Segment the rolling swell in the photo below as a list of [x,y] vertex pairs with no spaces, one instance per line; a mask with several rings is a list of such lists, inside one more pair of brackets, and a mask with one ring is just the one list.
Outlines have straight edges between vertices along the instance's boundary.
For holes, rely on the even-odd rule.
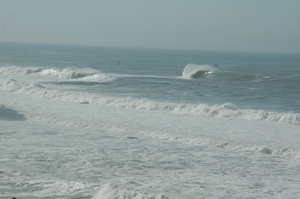
[[197,116],[202,115],[216,117],[233,118],[249,120],[257,120],[300,125],[300,114],[292,113],[286,113],[270,112],[262,110],[246,109],[240,109],[235,105],[231,103],[226,103],[219,105],[218,104],[210,106],[204,103],[196,104],[184,104],[161,102],[144,99],[136,99],[129,97],[112,97],[92,94],[76,92],[53,90],[46,88],[39,84],[30,84],[10,79],[10,80],[0,83],[0,89],[18,94],[56,100],[68,101],[80,103],[84,101],[85,102],[121,108],[156,111],[169,112],[176,114],[184,114]]
[[228,81],[233,82],[241,82],[239,83],[247,82],[251,82],[255,83],[260,82],[270,82],[272,81],[285,80],[278,77],[265,76],[252,74],[245,74],[230,72],[224,72],[224,71],[220,74],[224,77],[227,78]]
[[[9,67],[0,67],[0,75],[35,75],[47,77],[52,77],[62,79],[72,80],[89,81],[111,81],[117,78],[123,77],[127,77],[160,78],[175,78],[173,77],[164,76],[142,75],[138,75],[110,74],[102,73],[101,71],[90,68],[84,68],[80,69],[75,67],[69,67],[62,69],[55,68],[33,67],[29,67],[11,66]],[[213,77],[214,81],[224,80],[230,82],[239,83],[248,82],[252,83],[267,82],[277,82],[283,85],[286,83],[300,84],[300,76],[296,74],[292,76],[282,77],[267,76],[252,74],[238,73],[230,71],[219,70],[223,68],[216,69],[213,65],[207,65],[187,64],[184,68],[181,75],[185,79],[203,79]]]
[[275,76],[263,75],[251,74],[239,73],[223,71],[219,71],[214,77],[216,77],[216,80],[220,79],[225,80],[229,82],[240,83],[269,83],[280,86],[286,86],[286,84],[300,84],[300,78],[296,78],[299,76],[288,77],[290,76],[284,77],[285,76],[279,77]]
[[241,83],[254,83],[267,82],[278,83],[282,85],[283,85],[287,84],[285,83],[300,84],[300,80],[299,75],[287,76],[279,76],[281,77],[274,76],[264,75],[241,73],[237,73],[234,71],[219,70],[223,68],[221,67],[218,69],[211,65],[203,65],[191,64],[187,64],[184,68],[184,69],[182,73],[182,77],[186,79],[199,79],[213,77],[214,81],[224,80],[228,82]]

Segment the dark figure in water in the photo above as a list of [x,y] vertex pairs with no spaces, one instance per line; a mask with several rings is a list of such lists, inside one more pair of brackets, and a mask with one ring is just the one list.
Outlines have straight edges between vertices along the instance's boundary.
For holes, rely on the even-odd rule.
[[17,199],[14,197],[10,198],[13,199]]

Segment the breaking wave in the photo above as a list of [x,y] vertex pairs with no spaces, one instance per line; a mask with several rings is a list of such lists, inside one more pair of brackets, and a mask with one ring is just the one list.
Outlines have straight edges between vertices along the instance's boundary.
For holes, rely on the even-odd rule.
[[62,79],[71,79],[75,80],[78,79],[86,81],[110,81],[114,79],[113,75],[106,74],[94,69],[88,68],[84,68],[80,69],[75,67],[70,67],[62,69],[54,68],[31,67],[26,67],[26,68],[14,66],[10,66],[12,67],[6,67],[0,68],[0,74],[7,75],[12,75],[17,74],[26,75],[30,74],[34,75],[38,75],[48,77],[54,77]]
[[202,79],[213,77],[215,81],[224,80],[231,82],[237,83],[252,82],[250,83],[269,82],[276,82],[282,84],[290,83],[295,84],[299,84],[300,79],[298,75],[289,76],[285,77],[267,76],[262,75],[242,73],[238,73],[230,71],[225,71],[219,70],[215,67],[211,65],[205,65],[189,64],[184,67],[184,69],[182,73],[182,77],[186,79]]
[[160,102],[144,99],[136,99],[128,97],[107,97],[99,95],[78,92],[62,91],[48,89],[39,84],[30,84],[23,82],[19,82],[13,79],[0,83],[0,89],[18,94],[27,95],[49,99],[68,101],[82,103],[82,102],[100,104],[106,106],[119,107],[123,108],[143,110],[162,111],[171,112],[175,114],[184,114],[197,116],[198,115],[203,115],[215,117],[234,118],[249,120],[257,120],[300,125],[300,114],[292,113],[286,113],[270,112],[262,110],[246,109],[240,109],[235,105],[231,103],[226,103],[219,105],[213,105],[211,106],[203,103],[197,104],[181,104],[164,102]]
[[189,64],[187,65],[186,65],[182,73],[183,78],[190,79],[195,79],[204,78],[208,76],[210,74],[217,71],[213,66],[209,65],[203,65]]

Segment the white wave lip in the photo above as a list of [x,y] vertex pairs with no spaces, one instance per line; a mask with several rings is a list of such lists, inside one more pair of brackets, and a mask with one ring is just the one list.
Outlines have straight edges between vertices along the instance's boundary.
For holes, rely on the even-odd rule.
[[50,99],[54,99],[66,101],[95,103],[107,106],[142,110],[165,111],[171,112],[177,114],[200,115],[204,115],[216,117],[235,118],[249,120],[256,120],[276,122],[281,123],[300,124],[300,114],[292,113],[287,113],[269,112],[262,110],[244,109],[240,109],[235,105],[231,103],[227,103],[219,105],[214,105],[210,106],[206,104],[181,104],[161,102],[157,102],[144,99],[122,98],[106,97],[77,92],[72,92],[53,90],[46,88],[39,84],[30,84],[17,81],[13,79],[0,83],[0,88],[17,94],[28,95]]
[[182,73],[183,78],[190,79],[198,79],[206,76],[207,75],[217,71],[213,66],[209,65],[201,65],[193,64],[189,64],[187,65],[186,65]]

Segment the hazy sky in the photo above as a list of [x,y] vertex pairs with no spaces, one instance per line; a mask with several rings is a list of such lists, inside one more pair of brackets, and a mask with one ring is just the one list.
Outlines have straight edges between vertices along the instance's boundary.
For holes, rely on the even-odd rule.
[[231,51],[276,52],[283,52],[300,53],[300,0],[178,0],[0,0],[0,42],[26,42],[60,44],[70,44],[108,46],[125,47],[193,49],[206,50]]

